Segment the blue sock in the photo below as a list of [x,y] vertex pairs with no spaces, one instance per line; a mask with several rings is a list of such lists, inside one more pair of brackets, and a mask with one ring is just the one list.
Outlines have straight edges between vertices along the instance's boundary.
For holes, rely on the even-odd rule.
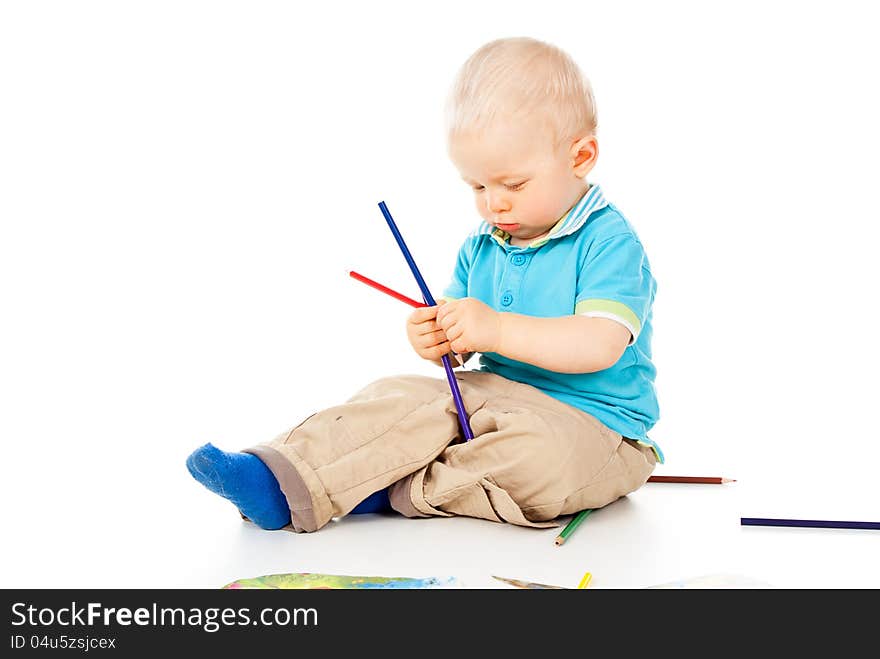
[[372,494],[356,506],[349,514],[377,513],[380,512],[389,512],[393,510],[390,504],[388,493],[388,487]]
[[272,530],[280,529],[290,523],[290,513],[287,501],[273,473],[257,456],[251,454],[225,452],[208,443],[194,451],[186,460],[187,468],[193,477],[211,491],[231,501],[245,516],[263,529]]
[[[263,529],[275,530],[290,524],[290,513],[287,501],[273,473],[257,456],[245,453],[231,453],[222,451],[209,443],[194,451],[186,460],[187,468],[193,477],[211,491],[231,501],[241,513]],[[350,514],[359,514],[392,511],[387,488],[372,494],[354,508]]]

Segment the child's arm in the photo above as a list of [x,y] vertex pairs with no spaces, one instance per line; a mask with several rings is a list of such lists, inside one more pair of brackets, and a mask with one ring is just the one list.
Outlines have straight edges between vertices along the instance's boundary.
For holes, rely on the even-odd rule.
[[[560,373],[584,373],[600,371],[611,367],[620,359],[631,338],[631,332],[620,323],[604,318],[575,315],[555,318],[541,318],[512,313],[500,313],[500,334],[495,352],[509,358]],[[454,350],[456,341],[451,341]]]
[[463,352],[492,352],[545,369],[563,373],[583,373],[604,370],[617,362],[631,339],[630,331],[621,324],[609,319],[576,315],[554,318],[541,318],[506,312],[497,312],[475,298],[465,298],[447,303],[437,310],[436,320],[450,342],[452,350]]

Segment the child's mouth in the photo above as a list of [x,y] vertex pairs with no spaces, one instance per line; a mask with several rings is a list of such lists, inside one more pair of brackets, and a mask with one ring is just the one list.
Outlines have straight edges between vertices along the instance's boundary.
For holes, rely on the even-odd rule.
[[496,227],[506,232],[510,233],[515,230],[519,228],[520,225],[517,223],[508,224],[496,223]]

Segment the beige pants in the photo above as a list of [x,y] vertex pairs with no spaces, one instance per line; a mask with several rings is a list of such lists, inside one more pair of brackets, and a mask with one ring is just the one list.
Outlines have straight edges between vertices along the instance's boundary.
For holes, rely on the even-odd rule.
[[405,516],[462,515],[535,527],[557,526],[554,518],[589,508],[599,508],[643,486],[656,464],[652,449],[622,437],[590,415],[545,394],[534,387],[480,371],[460,371],[456,375],[474,438],[466,443],[461,438],[455,404],[446,379],[412,375],[388,377],[371,383],[343,404],[320,411],[274,439],[244,451],[258,456],[273,471],[289,503],[293,529],[312,532],[351,510],[372,493],[390,486],[391,505]]

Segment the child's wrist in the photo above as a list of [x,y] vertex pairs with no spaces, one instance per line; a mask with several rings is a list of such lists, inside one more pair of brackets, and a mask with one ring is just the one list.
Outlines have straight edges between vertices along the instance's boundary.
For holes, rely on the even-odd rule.
[[491,351],[501,355],[505,354],[504,340],[505,332],[505,328],[509,323],[510,315],[502,312],[495,311],[496,321],[496,337],[495,344]]

